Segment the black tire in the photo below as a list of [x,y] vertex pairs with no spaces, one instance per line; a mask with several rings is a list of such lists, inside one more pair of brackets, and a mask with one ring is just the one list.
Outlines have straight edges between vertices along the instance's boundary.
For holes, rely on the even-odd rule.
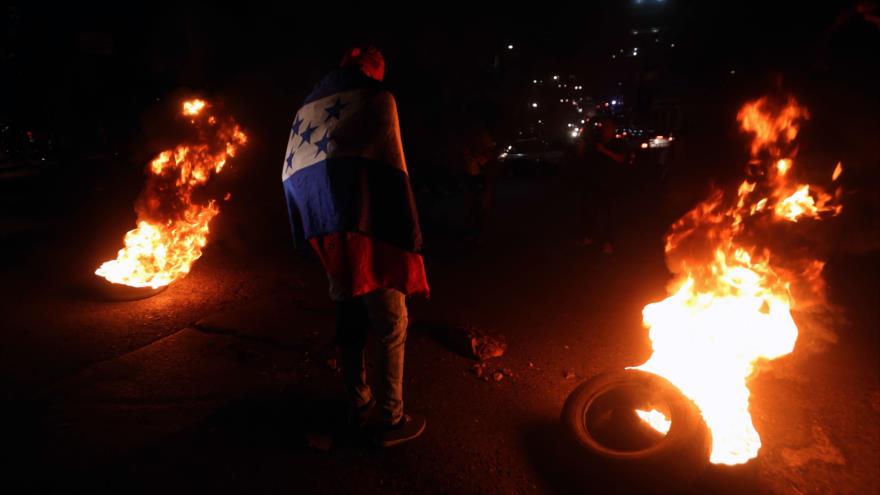
[[[562,412],[563,426],[584,456],[585,462],[598,463],[609,469],[613,475],[628,477],[637,476],[648,484],[661,483],[668,488],[679,486],[695,479],[708,465],[710,446],[710,435],[696,406],[667,380],[657,375],[637,370],[625,370],[601,374],[583,383],[574,390],[567,399]],[[626,402],[630,397],[666,404],[671,422],[670,429],[665,436],[643,425],[643,429],[655,435],[654,441],[649,444],[618,448],[600,440],[599,436],[590,429],[594,423],[591,409],[601,402],[617,401],[623,405],[611,413],[612,418],[624,414],[631,414],[634,422],[629,426],[641,424],[632,408]],[[609,419],[608,424],[616,425]]]
[[148,298],[156,295],[166,290],[169,285],[162,286],[154,289],[150,287],[134,287],[110,282],[96,275],[92,282],[94,293],[102,300],[118,302],[133,301]]

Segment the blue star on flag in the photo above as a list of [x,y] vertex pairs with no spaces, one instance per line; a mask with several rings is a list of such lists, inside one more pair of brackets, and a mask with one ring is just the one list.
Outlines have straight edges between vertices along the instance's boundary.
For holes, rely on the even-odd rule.
[[348,105],[341,102],[341,98],[337,98],[333,106],[324,108],[328,114],[327,118],[326,116],[325,122],[329,121],[331,118],[335,118],[339,120],[342,109]]
[[304,120],[300,118],[298,114],[295,116],[295,120],[291,128],[292,132],[294,135],[298,135],[300,130],[300,128]]
[[285,167],[289,169],[292,168],[294,159],[295,151],[292,150],[286,160],[285,160],[287,164]]
[[311,144],[311,139],[313,132],[319,127],[317,126],[312,127],[310,124],[307,124],[307,129],[302,132],[300,136],[302,140],[299,146],[301,147],[303,144],[307,142]]
[[329,135],[329,130],[327,130],[322,138],[318,142],[314,143],[317,148],[315,155],[316,158],[321,152],[327,153],[329,143],[332,138]]

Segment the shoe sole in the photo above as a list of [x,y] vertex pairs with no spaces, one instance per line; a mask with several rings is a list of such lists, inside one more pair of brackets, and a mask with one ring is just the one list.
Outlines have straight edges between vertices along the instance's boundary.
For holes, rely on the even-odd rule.
[[380,440],[379,445],[386,448],[395,446],[417,438],[423,433],[426,427],[426,422],[421,424],[421,428],[415,433],[411,436],[392,440]]

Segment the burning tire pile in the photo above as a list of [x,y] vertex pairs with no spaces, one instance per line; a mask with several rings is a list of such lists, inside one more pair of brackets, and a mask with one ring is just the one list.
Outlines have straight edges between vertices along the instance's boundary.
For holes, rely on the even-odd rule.
[[[832,194],[820,186],[803,182],[794,169],[799,127],[810,115],[792,96],[784,99],[764,97],[744,104],[737,116],[742,131],[752,137],[746,176],[735,191],[715,188],[710,196],[670,226],[665,248],[667,265],[674,275],[667,299],[644,306],[643,321],[651,341],[652,355],[645,363],[625,371],[602,374],[582,384],[568,398],[561,417],[568,432],[590,457],[622,470],[621,475],[659,476],[667,483],[684,481],[697,475],[706,464],[742,465],[757,457],[763,443],[751,419],[749,381],[756,375],[759,365],[794,352],[799,330],[791,311],[824,303],[823,260],[806,247],[779,249],[780,239],[793,241],[795,224],[801,230],[840,213],[842,189],[838,184]],[[839,161],[829,175],[833,185],[843,170]]]
[[[163,151],[153,159],[147,168],[147,181],[135,206],[138,216],[137,227],[125,235],[123,248],[119,251],[116,259],[104,262],[94,273],[102,278],[97,291],[108,299],[121,301],[145,298],[159,293],[176,280],[188,273],[208,242],[209,226],[212,219],[219,214],[219,198],[211,198],[206,201],[197,199],[197,194],[211,179],[222,171],[227,163],[247,143],[247,137],[231,117],[215,115],[210,104],[200,98],[182,102],[180,117],[187,123],[192,137],[171,149]],[[231,196],[228,192],[223,200],[228,200]]]

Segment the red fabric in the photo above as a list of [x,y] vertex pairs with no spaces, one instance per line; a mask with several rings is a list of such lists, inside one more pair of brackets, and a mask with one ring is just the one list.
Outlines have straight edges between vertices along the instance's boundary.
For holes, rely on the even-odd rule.
[[420,254],[408,252],[389,244],[377,241],[361,233],[344,232],[308,239],[311,245],[320,258],[331,279],[331,292],[342,297],[352,297],[362,295],[381,288],[394,288],[408,295],[429,295],[429,288],[427,282],[423,260]]

